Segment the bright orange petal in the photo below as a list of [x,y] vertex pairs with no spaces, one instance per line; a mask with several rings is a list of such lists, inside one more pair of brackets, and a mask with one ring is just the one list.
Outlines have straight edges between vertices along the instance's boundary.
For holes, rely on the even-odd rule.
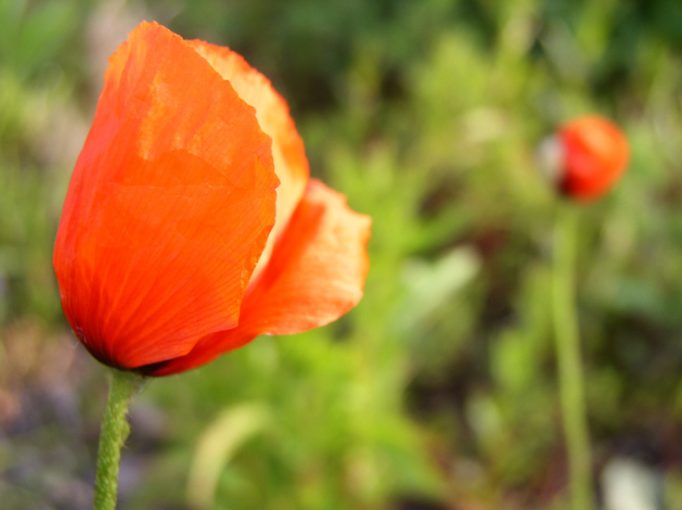
[[370,219],[349,209],[343,196],[331,190],[318,181],[312,180],[288,227],[274,250],[271,260],[257,283],[245,299],[238,329],[203,338],[188,355],[144,370],[151,375],[166,375],[183,371],[206,363],[221,354],[245,344],[259,334],[290,334],[302,332],[334,321],[353,307],[361,299],[368,266],[366,247],[370,232]]
[[287,103],[274,89],[268,79],[248,64],[241,56],[227,48],[213,45],[202,41],[190,41],[194,47],[221,75],[224,79],[228,80],[242,99],[256,109],[258,121],[262,130],[273,140],[273,155],[276,173],[280,181],[280,185],[277,190],[277,211],[276,222],[261,259],[254,273],[254,278],[262,271],[270,257],[276,241],[285,228],[303,194],[309,178],[309,167],[302,140],[290,115]]
[[84,345],[103,362],[123,368],[133,368],[186,354],[203,335],[237,326],[243,296],[274,222],[277,179],[274,172],[269,138],[260,130],[254,112],[222,77],[182,39],[158,24],[142,23],[112,57],[90,133],[76,165],[64,206],[53,257],[65,314]]
[[334,321],[358,303],[362,296],[368,267],[367,244],[370,234],[370,219],[349,209],[344,196],[332,190],[319,181],[312,179],[281,241],[276,248],[270,263],[255,287],[245,300],[239,328],[261,334],[288,334],[299,333]]

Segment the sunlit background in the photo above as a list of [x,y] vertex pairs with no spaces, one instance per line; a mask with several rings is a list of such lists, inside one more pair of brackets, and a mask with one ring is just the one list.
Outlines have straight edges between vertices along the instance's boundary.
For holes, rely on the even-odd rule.
[[[458,0],[218,0],[170,1],[0,0],[0,507],[5,510],[31,509],[85,510],[90,506],[99,422],[106,393],[106,372],[75,342],[62,315],[51,265],[52,244],[68,179],[92,116],[107,57],[141,19],[156,19],[184,36],[231,46],[269,77],[289,102],[307,148],[313,173],[347,195],[352,208],[372,215],[371,270],[363,302],[335,325],[300,336],[260,339],[204,368],[176,377],[150,381],[132,405],[132,435],[122,457],[121,509],[340,510],[500,510],[567,509],[566,459],[561,430],[549,300],[553,226],[558,202],[535,168],[535,147],[558,123],[585,112],[599,112],[617,121],[627,133],[633,152],[627,175],[609,196],[581,209],[577,285],[596,493],[607,510],[680,510],[682,503],[682,5],[678,0]],[[632,488],[660,506],[627,506],[637,497],[618,502]]]

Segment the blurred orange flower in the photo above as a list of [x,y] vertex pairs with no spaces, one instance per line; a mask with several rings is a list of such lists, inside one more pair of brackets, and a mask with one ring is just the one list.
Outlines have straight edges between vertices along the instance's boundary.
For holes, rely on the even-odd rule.
[[619,128],[610,121],[598,116],[584,116],[571,121],[560,127],[558,135],[563,155],[563,169],[559,186],[568,196],[580,200],[596,199],[609,191],[622,175],[628,162],[629,153],[627,140]]
[[370,219],[349,209],[343,196],[310,177],[302,141],[283,100],[264,77],[231,50],[199,41],[187,41],[158,24],[145,22],[138,26],[111,58],[92,126],[75,167],[61,217],[53,257],[64,312],[79,340],[101,362],[122,369],[135,370],[154,376],[178,373],[200,365],[263,334],[292,334],[326,324],[344,314],[360,300],[368,267],[366,248],[370,230]]

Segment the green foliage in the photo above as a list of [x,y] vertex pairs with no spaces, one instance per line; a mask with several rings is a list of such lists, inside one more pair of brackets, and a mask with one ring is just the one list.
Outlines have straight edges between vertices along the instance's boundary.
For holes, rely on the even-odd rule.
[[[682,384],[679,377],[682,354],[682,264],[678,263],[682,226],[679,204],[682,193],[682,61],[681,3],[674,1],[621,1],[524,0],[511,2],[466,1],[258,0],[254,1],[129,2],[185,35],[231,45],[269,76],[290,102],[315,174],[346,194],[352,207],[372,216],[371,269],[363,302],[336,325],[295,337],[263,338],[199,370],[150,383],[138,406],[159,409],[165,418],[166,440],[150,453],[142,482],[124,497],[128,508],[159,508],[188,502],[212,509],[397,509],[402,501],[421,500],[488,509],[564,508],[564,469],[549,307],[551,238],[557,203],[533,164],[536,144],[560,121],[590,111],[605,113],[625,127],[632,149],[629,171],[613,193],[596,204],[583,206],[579,232],[578,310],[585,355],[590,425],[599,461],[634,441],[666,454],[666,497],[671,509],[680,506],[682,460],[672,447],[682,428]],[[93,8],[88,1],[0,1],[0,329],[30,319],[49,329],[64,330],[50,267],[51,246],[71,159],[53,157],[43,147],[56,133],[53,120],[84,105],[91,111],[97,91],[88,74],[85,36]],[[82,399],[91,405],[101,396],[82,386]],[[212,493],[196,497],[197,483],[209,483]],[[136,453],[134,439],[124,457]],[[84,135],[69,123],[67,132]]]

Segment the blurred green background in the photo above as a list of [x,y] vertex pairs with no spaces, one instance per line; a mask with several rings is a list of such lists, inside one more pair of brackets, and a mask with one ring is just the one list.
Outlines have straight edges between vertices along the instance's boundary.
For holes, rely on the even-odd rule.
[[632,146],[630,171],[610,195],[580,212],[578,300],[597,494],[605,494],[604,475],[615,459],[633,459],[655,476],[661,508],[682,509],[682,3],[677,0],[417,0],[222,0],[168,1],[0,0],[0,505],[4,509],[87,509],[90,503],[99,422],[106,393],[106,372],[75,343],[62,316],[51,266],[51,248],[68,179],[92,116],[107,57],[141,19],[155,19],[184,35],[231,46],[269,77],[288,100],[307,147],[313,173],[347,195],[351,206],[374,217],[370,274],[363,302],[335,325],[294,337],[264,338],[203,368],[177,377],[151,381],[132,406],[132,437],[124,451],[121,478],[121,509],[262,509],[518,510],[567,508],[566,463],[560,424],[549,300],[553,227],[558,203],[537,172],[533,154],[537,143],[562,121],[586,112],[601,112],[622,124]]

